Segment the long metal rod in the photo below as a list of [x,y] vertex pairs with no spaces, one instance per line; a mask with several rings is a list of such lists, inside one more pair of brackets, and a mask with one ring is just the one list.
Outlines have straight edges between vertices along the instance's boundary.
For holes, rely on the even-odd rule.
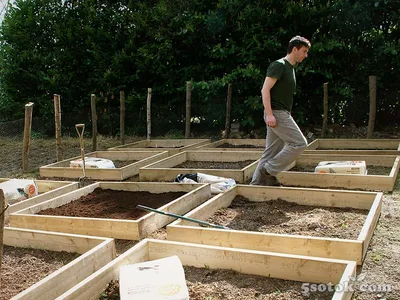
[[141,205],[137,205],[137,208],[150,211],[161,214],[173,217],[182,219],[188,221],[211,227],[217,228],[220,229],[228,229],[230,228],[220,225],[218,225],[210,223],[195,219],[186,217],[179,215],[171,213],[164,212],[159,210],[155,209],[145,206]]

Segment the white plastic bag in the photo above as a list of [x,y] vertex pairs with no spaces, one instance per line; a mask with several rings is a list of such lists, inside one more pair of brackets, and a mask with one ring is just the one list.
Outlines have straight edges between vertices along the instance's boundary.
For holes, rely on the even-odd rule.
[[120,300],[126,300],[134,299],[137,300],[166,300],[189,300],[189,295],[186,283],[184,271],[180,260],[177,255],[169,257],[146,262],[122,266],[120,269],[120,278],[119,282],[120,286]]
[[[111,169],[115,168],[115,166],[112,160],[107,159],[103,158],[89,157],[85,157],[85,168],[104,168]],[[82,159],[78,159],[76,160],[70,161],[70,167],[73,168],[81,168],[83,167],[83,163]]]
[[34,180],[24,179],[10,179],[10,180],[0,183],[0,189],[2,189],[7,203],[11,205],[31,197],[38,195],[38,188]]
[[231,187],[236,185],[236,183],[234,179],[230,178],[226,178],[212,175],[201,173],[195,173],[193,174],[180,174],[176,177],[175,182],[186,183],[210,183],[211,191],[212,194],[216,194],[221,193],[225,191]]

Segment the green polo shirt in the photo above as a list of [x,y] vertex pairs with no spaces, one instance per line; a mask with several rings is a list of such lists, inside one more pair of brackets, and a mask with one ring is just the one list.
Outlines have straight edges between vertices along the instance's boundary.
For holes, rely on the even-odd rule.
[[271,108],[277,110],[286,110],[290,112],[293,106],[293,96],[295,92],[296,88],[296,83],[295,72],[293,66],[286,60],[282,58],[282,59],[272,62],[269,67],[267,71],[267,77],[278,79],[270,91],[271,99]]

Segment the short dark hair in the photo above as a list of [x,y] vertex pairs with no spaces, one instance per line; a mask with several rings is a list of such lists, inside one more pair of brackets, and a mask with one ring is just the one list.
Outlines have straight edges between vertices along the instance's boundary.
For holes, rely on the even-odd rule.
[[303,46],[310,48],[311,46],[311,44],[309,40],[303,37],[299,36],[294,36],[289,42],[289,44],[287,50],[287,54],[290,54],[295,46],[298,50],[299,49]]

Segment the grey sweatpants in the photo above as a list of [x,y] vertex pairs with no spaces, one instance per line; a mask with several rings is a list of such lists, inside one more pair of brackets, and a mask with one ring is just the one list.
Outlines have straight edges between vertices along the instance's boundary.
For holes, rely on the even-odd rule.
[[266,143],[266,147],[254,173],[250,184],[255,185],[263,185],[263,176],[261,172],[262,168],[271,175],[275,176],[280,172],[284,170],[304,151],[307,146],[307,141],[300,129],[292,117],[290,113],[284,110],[274,110],[273,114],[276,119],[276,128],[267,127]]

